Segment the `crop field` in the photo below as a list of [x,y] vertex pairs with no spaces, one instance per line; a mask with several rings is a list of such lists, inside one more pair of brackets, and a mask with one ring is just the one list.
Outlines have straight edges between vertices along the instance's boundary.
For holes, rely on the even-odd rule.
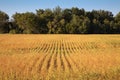
[[29,35],[22,34],[24,35],[18,34],[14,35],[6,34],[2,35],[1,33],[0,38],[0,80],[120,80],[120,35],[72,35],[59,34],[51,35],[45,34],[47,35],[35,35],[33,34]]

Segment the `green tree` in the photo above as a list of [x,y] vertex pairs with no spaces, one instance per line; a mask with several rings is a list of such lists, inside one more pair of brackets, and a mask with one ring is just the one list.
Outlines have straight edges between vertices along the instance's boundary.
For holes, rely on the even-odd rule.
[[101,25],[101,33],[110,33],[110,21],[107,19],[105,19],[103,25]]
[[51,9],[47,9],[43,10],[39,9],[40,10],[36,10],[38,18],[39,18],[39,21],[40,25],[39,23],[40,28],[39,29],[40,33],[48,33],[48,31],[49,31],[47,26],[48,22],[53,20],[53,13]]
[[65,29],[64,31],[65,21],[66,20],[62,19],[58,21],[57,19],[52,20],[54,21],[49,21],[47,25],[49,30],[48,34],[49,33],[53,33],[51,34],[55,33],[54,34],[64,33]]
[[54,16],[52,21],[49,21],[47,25],[49,30],[48,33],[56,33],[54,34],[64,33],[65,31],[64,27],[65,25],[65,19],[63,19],[63,13],[62,9],[58,6],[54,9],[53,8],[53,12]]
[[62,18],[64,18],[67,24],[68,23],[69,23],[72,18],[72,13],[71,9],[64,9],[62,13]]
[[1,11],[0,12],[0,33],[8,33],[9,31],[9,21],[8,23],[9,17],[5,12]]
[[79,15],[80,13],[79,8],[75,7],[71,7],[73,8],[71,10],[73,15]]
[[113,27],[114,33],[120,33],[120,11],[115,17],[115,23]]
[[76,33],[78,34],[83,33],[81,34],[85,33],[88,33],[89,28],[90,24],[90,21],[88,17],[80,16],[80,17],[76,15],[73,15],[71,22],[66,25],[66,29],[68,33]]
[[35,14],[30,12],[25,12],[27,13],[17,13],[14,15],[13,16],[14,19],[16,23],[19,27],[19,28],[23,30],[23,33],[28,33],[26,34],[33,33],[39,33],[39,28],[38,30],[39,26],[39,20]]
[[112,12],[103,10],[99,10],[85,11],[84,9],[80,9],[76,7],[73,7],[70,9],[67,8],[63,10],[58,6],[53,9],[44,9],[46,10],[40,9],[36,10],[36,13],[29,12],[23,13],[17,13],[13,15],[13,21],[9,21],[9,16],[5,13],[1,11],[0,12],[0,33],[51,33],[55,34],[66,33],[80,34],[89,33],[99,33],[97,34],[106,33],[120,33],[120,11],[114,18]]

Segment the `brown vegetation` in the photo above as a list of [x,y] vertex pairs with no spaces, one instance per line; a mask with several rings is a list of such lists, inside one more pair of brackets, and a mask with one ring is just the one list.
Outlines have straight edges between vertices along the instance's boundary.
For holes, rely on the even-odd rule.
[[81,80],[119,80],[120,78],[120,35],[10,35],[6,34],[8,35],[0,35],[0,80],[13,80],[17,79],[18,80],[38,80],[42,79],[59,80],[67,80],[65,79],[72,80],[76,79]]

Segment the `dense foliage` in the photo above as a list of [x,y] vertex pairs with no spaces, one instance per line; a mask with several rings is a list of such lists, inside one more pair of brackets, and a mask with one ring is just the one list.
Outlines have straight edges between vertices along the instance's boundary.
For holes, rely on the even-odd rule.
[[13,20],[9,20],[9,16],[5,13],[6,12],[0,11],[0,33],[18,33],[18,34],[22,33],[27,34],[32,34],[30,33],[36,34],[40,33],[44,34],[48,33],[49,34],[110,34],[115,33],[119,34],[120,32],[120,12],[115,16],[113,16],[112,12],[103,10],[99,10],[85,11],[84,9],[80,9],[76,7],[74,7],[70,9],[61,9],[59,6],[53,9],[54,10],[48,9],[44,9],[46,10],[40,9],[36,10],[36,13],[29,12],[23,13],[16,13],[12,16],[13,18]]

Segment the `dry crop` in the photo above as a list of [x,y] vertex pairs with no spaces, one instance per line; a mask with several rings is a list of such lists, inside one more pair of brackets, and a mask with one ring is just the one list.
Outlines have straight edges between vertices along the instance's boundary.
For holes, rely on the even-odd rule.
[[58,35],[7,35],[9,34],[2,35],[1,33],[0,38],[0,80],[51,80],[120,80],[120,35],[62,35],[64,34]]

